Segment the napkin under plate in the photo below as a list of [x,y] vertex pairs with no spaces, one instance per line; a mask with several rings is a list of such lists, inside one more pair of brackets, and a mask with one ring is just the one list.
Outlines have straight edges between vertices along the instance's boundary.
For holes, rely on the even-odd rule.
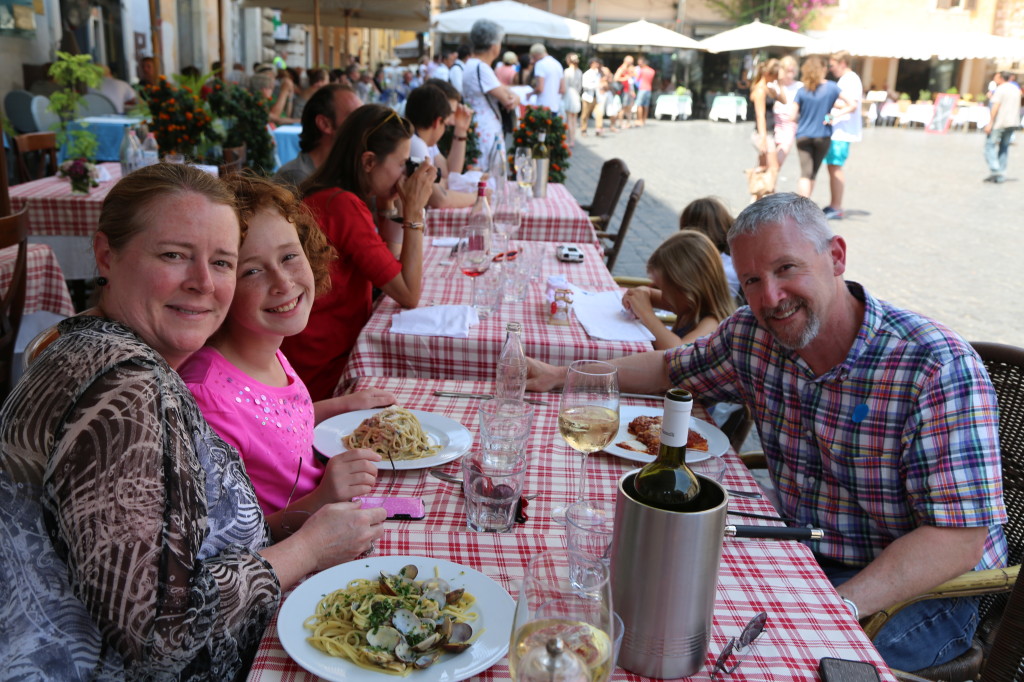
[[427,336],[438,336],[454,338],[468,338],[470,327],[479,324],[479,318],[474,307],[466,305],[438,305],[403,311],[392,316],[391,333]]

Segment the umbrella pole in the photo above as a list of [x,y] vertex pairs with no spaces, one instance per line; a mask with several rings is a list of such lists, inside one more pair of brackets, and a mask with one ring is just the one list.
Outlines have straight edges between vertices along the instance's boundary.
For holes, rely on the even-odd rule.
[[320,47],[321,26],[320,23],[320,4],[319,0],[314,0],[314,53],[315,61],[313,67],[317,68],[321,65],[320,54],[321,54]]
[[155,68],[155,72],[157,76],[163,74],[162,58],[161,17],[157,0],[149,0],[149,4],[151,23],[151,38],[153,49],[153,56]]
[[226,64],[225,33],[224,35],[224,4],[225,0],[217,0],[218,20],[219,56],[221,67],[220,73],[215,74],[215,78],[223,78],[225,73],[227,73]]

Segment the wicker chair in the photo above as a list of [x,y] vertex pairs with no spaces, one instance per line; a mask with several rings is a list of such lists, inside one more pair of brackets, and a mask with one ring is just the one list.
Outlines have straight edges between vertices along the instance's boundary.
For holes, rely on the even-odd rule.
[[18,247],[14,270],[10,285],[0,298],[0,402],[5,400],[11,388],[12,365],[17,337],[20,329],[25,300],[27,273],[27,243],[28,229],[27,208],[16,214],[0,218],[0,249],[14,246]]
[[581,208],[589,213],[590,219],[596,230],[604,230],[609,226],[610,222],[629,177],[630,173],[624,161],[617,158],[606,161],[602,166],[601,171],[593,200],[590,204],[580,204]]
[[611,273],[617,260],[618,255],[635,211],[644,191],[644,181],[640,178],[634,185],[629,198],[617,232],[611,233],[601,230],[596,231],[597,237],[603,242],[609,242],[604,248],[606,260],[606,266]]
[[[993,647],[993,640],[1007,604],[1007,593],[1014,589],[1024,556],[1024,349],[993,343],[976,342],[972,344],[984,362],[997,393],[1000,413],[999,433],[1004,493],[1008,522],[1003,528],[1009,545],[1008,568],[969,572],[944,583],[928,592],[877,613],[864,623],[865,632],[872,638],[892,616],[906,606],[926,599],[983,595],[979,609],[979,624],[974,648],[961,657],[946,664],[914,672],[918,678],[951,681],[976,679],[988,650]],[[1024,614],[1017,613],[1015,627],[1019,627]],[[1015,598],[1018,603],[1024,600],[1018,593]],[[999,680],[1010,679],[1005,677],[992,677]]]

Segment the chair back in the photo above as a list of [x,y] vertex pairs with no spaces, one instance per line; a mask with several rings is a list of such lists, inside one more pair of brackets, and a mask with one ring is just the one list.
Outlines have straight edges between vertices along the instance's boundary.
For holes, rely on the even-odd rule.
[[239,158],[232,161],[221,164],[218,168],[218,174],[221,179],[226,178],[241,173],[243,169],[243,160]]
[[0,401],[5,400],[11,388],[11,374],[14,352],[24,307],[27,275],[27,245],[28,229],[27,208],[16,214],[0,218],[0,249],[12,246],[17,246],[15,266],[9,287],[0,297]]
[[117,109],[113,102],[107,97],[101,93],[87,92],[83,97],[80,107],[81,116],[99,116],[117,114]]
[[244,142],[241,146],[235,147],[226,147],[222,149],[223,156],[225,165],[237,160],[241,160],[243,167],[246,163],[247,157],[247,148]]
[[[13,138],[14,148],[16,154],[19,178],[19,182],[26,182],[44,177],[55,175],[58,169],[57,159],[56,132],[37,132],[24,134]],[[30,172],[27,155],[35,155],[36,159],[34,172]]]
[[4,111],[13,126],[18,133],[26,133],[35,132],[39,130],[33,117],[31,109],[33,94],[25,90],[12,90],[4,96]]
[[1024,682],[1024,580],[1017,580],[1008,600],[1001,623],[997,631],[988,656],[982,669],[980,677],[981,682]]
[[604,250],[607,260],[606,264],[609,271],[611,272],[617,260],[618,255],[629,227],[637,206],[643,194],[644,190],[645,184],[643,179],[638,179],[634,185],[629,198],[618,230],[615,234],[605,238],[611,238],[612,244]]
[[56,114],[47,110],[50,103],[49,97],[42,95],[35,95],[32,99],[30,107],[31,113],[36,126],[36,131],[47,131],[54,130],[58,127],[60,120]]
[[586,209],[597,229],[604,229],[608,227],[630,174],[628,167],[623,160],[614,157],[603,164],[593,200]]

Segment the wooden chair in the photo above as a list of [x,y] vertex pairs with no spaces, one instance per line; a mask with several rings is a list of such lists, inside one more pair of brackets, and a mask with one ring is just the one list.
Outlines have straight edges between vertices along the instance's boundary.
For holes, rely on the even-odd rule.
[[604,248],[607,269],[611,272],[617,260],[618,255],[636,209],[644,191],[644,180],[639,178],[634,185],[629,198],[617,232],[611,233],[599,229],[596,234],[603,242],[609,242]]
[[245,144],[238,147],[226,148],[222,150],[224,162],[219,167],[219,177],[224,178],[229,177],[234,174],[241,173],[246,166],[247,157]]
[[[1004,496],[1008,519],[1004,529],[1008,547],[1008,568],[969,572],[944,583],[925,593],[876,614],[864,623],[865,632],[872,638],[892,616],[906,606],[926,599],[962,596],[982,596],[979,609],[979,623],[974,646],[967,654],[946,664],[914,672],[919,678],[956,681],[976,678],[988,651],[992,650],[1007,604],[1006,593],[1022,591],[1015,588],[1024,555],[1024,349],[995,343],[975,342],[973,346],[982,358],[997,393],[1000,414],[999,429]],[[1020,629],[1024,614],[1016,613],[1016,627]],[[1015,594],[1017,604],[1024,600],[1020,594]],[[1011,679],[1006,677],[991,677],[995,680]]]
[[588,204],[579,204],[587,212],[596,230],[604,230],[609,226],[610,222],[629,177],[630,173],[624,161],[614,157],[603,164],[593,200]]
[[[52,132],[37,132],[20,135],[13,138],[15,152],[17,159],[19,182],[26,182],[44,177],[55,175],[58,169],[56,134]],[[26,156],[31,154],[36,156],[35,173],[30,172]]]
[[14,352],[24,307],[27,276],[27,248],[28,222],[26,209],[16,214],[0,218],[0,249],[18,245],[17,254],[10,286],[0,297],[0,402],[5,400],[11,389],[11,374]]

